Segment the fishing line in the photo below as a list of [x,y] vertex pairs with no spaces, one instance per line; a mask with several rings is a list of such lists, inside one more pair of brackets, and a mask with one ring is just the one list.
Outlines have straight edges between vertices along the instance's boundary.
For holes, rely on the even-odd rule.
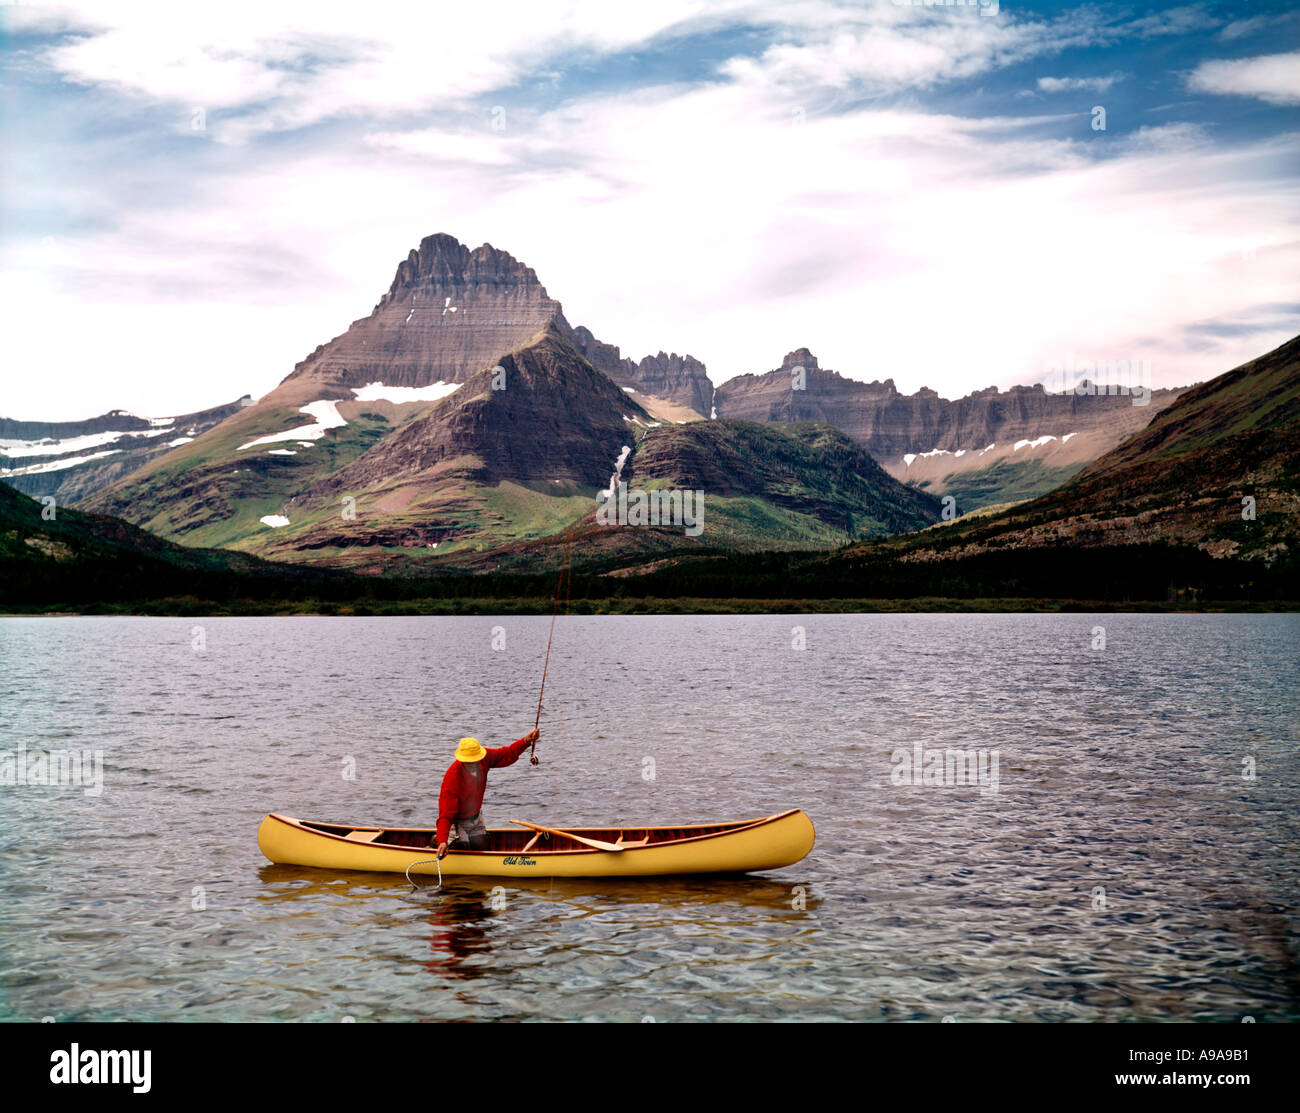
[[[545,686],[549,665],[549,659],[561,593],[566,583],[566,571],[568,575],[569,586],[571,594],[571,571],[572,527],[570,527],[558,577],[551,622],[544,662],[544,667],[535,719],[535,730],[539,728]],[[534,765],[540,764],[535,754],[536,738],[530,746],[530,763]],[[566,616],[569,609],[569,596],[566,596]]]

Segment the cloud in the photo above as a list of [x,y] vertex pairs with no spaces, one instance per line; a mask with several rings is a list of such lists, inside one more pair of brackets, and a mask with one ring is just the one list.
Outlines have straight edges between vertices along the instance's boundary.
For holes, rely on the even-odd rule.
[[[1189,335],[1198,338],[1229,339],[1281,334],[1288,337],[1300,334],[1300,304],[1290,303],[1280,303],[1246,307],[1233,316],[1216,318],[1188,325],[1184,331]],[[1268,349],[1261,347],[1261,352]]]
[[973,77],[1040,56],[1090,44],[1106,33],[1091,12],[1069,13],[1050,20],[1003,14],[995,19],[984,18],[974,6],[955,8],[914,7],[870,4],[855,9],[844,19],[826,26],[809,24],[798,42],[778,41],[757,57],[730,58],[720,70],[739,84],[762,85],[772,89],[822,88],[876,92],[931,87],[942,82]]
[[1289,105],[1300,104],[1300,51],[1235,60],[1219,60],[1202,63],[1188,76],[1188,86],[1193,90],[1215,94],[1255,97],[1276,105]]
[[[196,106],[207,110],[214,139],[240,143],[261,132],[303,128],[338,118],[385,117],[455,109],[477,95],[513,84],[554,56],[616,52],[699,20],[716,19],[734,5],[707,6],[700,0],[670,0],[633,9],[587,0],[545,6],[528,0],[507,0],[493,5],[490,17],[472,15],[463,6],[399,4],[377,0],[366,5],[363,19],[352,5],[274,3],[222,6],[218,18],[197,20],[181,5],[149,3],[125,4],[104,9],[68,6],[57,27],[70,39],[45,48],[43,60],[68,81],[112,90],[145,103]],[[50,19],[22,14],[34,29],[50,31]]]
[[1219,33],[1218,37],[1224,40],[1231,40],[1257,33],[1270,24],[1271,20],[1264,16],[1256,16],[1234,21],[1225,26]]
[[1085,78],[1064,78],[1042,77],[1037,80],[1037,90],[1048,93],[1083,91],[1104,92],[1117,82],[1123,80],[1125,75],[1121,73],[1115,73],[1110,75]]
[[[0,293],[9,311],[5,337],[6,410],[23,417],[81,416],[119,406],[152,413],[182,412],[271,388],[306,354],[371,309],[409,249],[433,231],[505,249],[532,266],[569,317],[635,358],[661,349],[693,352],[715,380],[776,366],[783,353],[805,345],[841,373],[959,395],[990,382],[1034,381],[1048,361],[1070,351],[1120,359],[1152,355],[1157,384],[1189,383],[1247,359],[1273,324],[1246,335],[1193,333],[1197,321],[1251,321],[1251,307],[1287,302],[1293,289],[1296,135],[1225,137],[1212,120],[1094,134],[1085,115],[991,108],[921,94],[1077,46],[1091,51],[1130,37],[1170,33],[1191,15],[1137,24],[1103,20],[1091,7],[1048,19],[1009,12],[805,2],[793,5],[573,5],[560,15],[442,7],[400,18],[381,2],[345,19],[327,5],[290,20],[277,5],[234,9],[217,33],[190,21],[90,15],[56,24],[72,38],[36,49],[74,89],[53,116],[48,71],[33,93],[45,115],[9,114],[7,129],[23,122],[22,169],[4,179],[6,210],[63,222],[49,244],[7,222]],[[687,79],[637,62],[689,39],[701,62]],[[185,125],[198,88],[210,105],[208,134],[193,136]],[[98,110],[82,130],[68,130],[88,102]]]
[[1268,30],[1290,23],[1294,25],[1297,21],[1297,13],[1293,11],[1276,14],[1259,15],[1233,21],[1222,28],[1217,37],[1227,42],[1250,36],[1260,34]]
[[1169,9],[1135,19],[1125,27],[1126,33],[1142,38],[1188,35],[1217,27],[1221,22],[1198,5]]
[[718,61],[719,76],[739,83],[760,82],[772,88],[864,92],[931,87],[941,82],[978,76],[1029,59],[1123,38],[1181,33],[1184,9],[1126,22],[1107,22],[1088,7],[1048,19],[1005,11],[987,19],[978,6],[942,7],[809,0],[792,5],[762,0],[662,0],[653,5],[613,5],[597,0],[570,0],[557,6],[510,0],[494,5],[490,16],[460,6],[395,4],[377,0],[366,7],[363,21],[352,6],[269,2],[224,6],[219,19],[196,20],[180,6],[145,2],[108,7],[60,6],[58,18],[23,4],[12,10],[20,26],[63,37],[40,51],[43,62],[69,82],[113,92],[147,105],[206,110],[211,139],[242,144],[261,134],[307,128],[338,119],[387,119],[465,111],[476,97],[526,84],[569,67],[733,26],[763,29],[774,41],[756,57],[743,52]]

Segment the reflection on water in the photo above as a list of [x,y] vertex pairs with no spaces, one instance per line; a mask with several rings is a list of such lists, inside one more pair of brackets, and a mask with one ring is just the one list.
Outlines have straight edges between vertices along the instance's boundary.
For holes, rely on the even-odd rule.
[[442,972],[449,976],[467,979],[482,975],[482,969],[475,966],[473,959],[488,959],[492,948],[489,927],[492,915],[488,902],[478,896],[450,895],[434,905],[428,921],[432,929],[428,943],[435,958],[424,965],[432,973]]
[[[484,810],[494,827],[514,816],[545,824],[713,822],[803,806],[817,823],[818,845],[803,863],[756,877],[618,880],[419,878],[268,865],[255,848],[257,823],[271,809],[329,822],[432,824],[440,779],[462,734],[502,744],[528,727],[548,619],[0,620],[0,748],[104,750],[104,794],[38,786],[1,787],[5,865],[0,884],[0,1015],[8,1018],[369,1020],[512,1019],[1218,1020],[1299,1018],[1300,758],[1295,738],[1298,621],[1290,616],[917,616],[572,619],[558,632],[537,765],[495,770]],[[891,755],[918,746],[998,750],[999,791],[891,781]],[[1095,624],[1107,626],[1106,652],[1091,648]],[[204,653],[191,649],[193,625],[205,626]],[[792,626],[804,626],[806,651],[793,651]],[[505,627],[507,650],[493,651],[493,627]]]

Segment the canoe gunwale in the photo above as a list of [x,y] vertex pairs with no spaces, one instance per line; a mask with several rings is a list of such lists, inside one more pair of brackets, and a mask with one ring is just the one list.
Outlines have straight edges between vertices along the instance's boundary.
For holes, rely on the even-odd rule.
[[[659,828],[640,825],[620,827],[555,828],[562,833],[585,833],[589,831],[639,831],[708,829],[709,833],[683,836],[662,842],[639,845],[628,845],[617,852],[582,846],[567,849],[529,850],[526,856],[541,858],[578,855],[633,855],[638,852],[680,846],[729,836],[753,830],[798,814],[802,809],[795,808],[752,820],[742,820],[711,824],[693,824]],[[307,821],[277,813],[270,813],[266,816],[312,837],[329,839],[355,846],[356,841],[309,826],[313,822],[350,831],[408,832],[433,836],[436,829],[362,826]],[[491,849],[478,851],[457,849],[448,853],[474,858],[493,858],[526,852],[516,850]],[[413,847],[381,842],[370,842],[364,845],[374,848],[416,854],[428,853],[433,847]],[[498,828],[493,830],[516,833],[513,828]]]

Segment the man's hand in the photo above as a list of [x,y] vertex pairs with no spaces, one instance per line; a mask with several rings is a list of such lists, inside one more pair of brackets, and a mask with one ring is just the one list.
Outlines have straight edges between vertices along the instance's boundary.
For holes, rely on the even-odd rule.
[[535,727],[528,734],[524,736],[523,741],[528,743],[532,743],[539,739],[540,735],[539,729]]
[[448,850],[448,844],[444,842],[438,845],[437,852],[437,857],[440,861],[445,856]]

